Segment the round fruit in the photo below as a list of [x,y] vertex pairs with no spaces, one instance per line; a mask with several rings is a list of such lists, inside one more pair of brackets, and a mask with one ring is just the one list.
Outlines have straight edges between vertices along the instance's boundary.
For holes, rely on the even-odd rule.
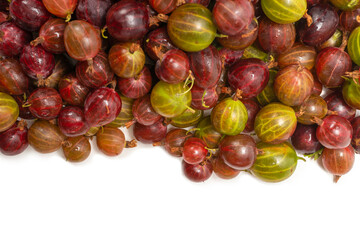
[[28,134],[28,139],[29,143],[37,152],[42,153],[49,153],[54,152],[61,148],[64,141],[65,137],[57,126],[47,121],[43,120],[36,120],[33,124],[29,129]]
[[87,159],[90,154],[91,150],[91,145],[87,137],[81,136],[77,136],[79,137],[73,137],[67,138],[62,146],[62,149],[65,157],[67,161],[72,162],[81,162]]
[[83,106],[86,98],[90,90],[89,88],[83,85],[75,75],[76,74],[72,73],[71,74],[64,76],[60,81],[58,85],[60,95],[64,101],[71,105],[78,106]]
[[96,138],[97,145],[101,152],[108,156],[117,156],[121,154],[126,145],[125,136],[123,132],[119,129],[110,127],[104,127],[97,133]]
[[195,109],[201,110],[205,110],[213,108],[216,104],[218,100],[219,96],[217,92],[217,88],[216,87],[205,89],[195,86],[193,86],[192,90],[191,88],[192,100],[191,107]]
[[323,120],[319,119],[316,119],[318,126],[317,130],[316,135],[320,143],[325,147],[331,149],[338,149],[347,147],[351,142],[353,131],[351,124],[348,120],[342,117],[334,115],[326,116]]
[[260,110],[261,109],[259,105],[254,101],[250,99],[244,99],[246,100],[242,100],[242,102],[245,106],[247,110],[248,116],[248,118],[245,129],[244,130],[245,133],[249,133],[253,131],[254,131],[254,127],[255,119],[257,114]]
[[39,30],[42,25],[52,16],[47,10],[41,0],[12,0],[9,6],[9,11],[11,17],[18,26],[27,31],[34,31]]
[[55,66],[55,60],[54,55],[48,52],[41,46],[36,46],[26,45],[23,49],[19,59],[21,65],[25,73],[31,78],[39,80],[40,85],[42,85],[43,79],[47,78],[52,72]]
[[343,11],[340,15],[340,19],[339,23],[342,29],[348,32],[350,32],[354,30],[355,28],[360,26],[360,8],[358,8],[352,11]]
[[261,60],[254,58],[247,59],[243,59],[233,64],[230,68],[228,72],[228,82],[233,91],[240,90],[242,91],[241,96],[245,98],[251,98],[257,96],[260,92],[264,90],[269,80],[269,72],[267,64]]
[[89,61],[91,67],[91,60],[97,55],[100,50],[101,46],[101,40],[100,35],[98,30],[94,28],[91,24],[85,21],[81,20],[76,20],[68,23],[65,29],[64,34],[65,47],[67,52],[69,56],[76,60],[81,61]]
[[77,5],[78,0],[42,0],[47,10],[54,15],[58,17],[66,19],[67,22],[70,21],[71,17],[71,15],[74,11]]
[[109,58],[109,62],[112,70],[114,71],[116,75],[122,78],[129,78],[136,77],[140,73],[144,66],[145,62],[145,55],[142,49],[139,44],[135,43],[128,42],[126,43],[119,43],[111,47],[108,58]]
[[144,43],[144,49],[149,57],[155,61],[159,60],[159,53],[164,54],[168,51],[172,49],[176,49],[176,48],[171,41],[167,33],[167,31],[166,26],[163,26],[152,31],[148,34]]
[[87,133],[89,129],[89,128],[85,120],[84,112],[81,108],[72,106],[68,106],[60,110],[58,120],[58,124],[59,128],[64,135],[68,137],[74,137],[83,135]]
[[270,103],[261,109],[257,115],[255,119],[255,132],[260,139],[264,142],[273,144],[277,144],[285,141],[291,137],[294,132],[296,128],[297,122],[295,112],[292,108],[287,106],[280,103]]
[[184,143],[183,148],[183,159],[186,163],[194,165],[199,164],[205,160],[208,153],[205,142],[199,138],[193,137],[187,139]]
[[159,142],[166,137],[167,130],[167,126],[164,124],[162,120],[161,120],[150,126],[141,125],[140,123],[136,123],[133,129],[133,133],[136,139],[141,142],[146,144]]
[[83,85],[89,88],[98,88],[104,86],[113,80],[114,76],[114,72],[111,69],[108,59],[108,55],[104,51],[100,50],[98,54],[92,59],[91,69],[89,69],[89,64],[85,61],[76,63],[76,75],[77,77]]
[[301,43],[295,43],[289,50],[285,52],[280,54],[277,59],[278,63],[278,65],[281,69],[287,66],[292,65],[300,64],[310,70],[315,66],[316,56],[316,51],[314,47],[308,46]]
[[313,122],[314,117],[316,117],[320,119],[324,118],[327,115],[328,111],[327,104],[323,98],[317,95],[312,95],[300,106],[295,107],[294,109],[297,113],[297,119],[299,123],[306,125],[310,125],[314,124],[314,120]]
[[195,137],[197,137],[201,139],[206,143],[207,147],[211,148],[212,149],[217,148],[220,142],[223,137],[223,135],[217,131],[216,130],[213,126],[211,122],[211,118],[209,117],[204,117],[199,123],[196,128]]
[[46,120],[48,120],[55,119],[58,115],[62,107],[62,100],[60,95],[55,89],[51,88],[44,87],[42,88],[38,88],[33,92],[31,94],[28,99],[27,104],[28,106],[29,104],[29,109],[34,116],[41,119]]
[[299,37],[302,42],[307,45],[314,46],[318,45],[322,43],[331,37],[335,32],[337,28],[339,21],[339,17],[336,10],[328,4],[325,3],[321,3],[316,5],[309,9],[308,14],[312,19],[312,23],[313,24],[309,25],[306,19],[301,19],[298,24],[298,29],[297,27]]
[[289,65],[278,72],[274,82],[274,91],[279,101],[289,106],[298,106],[302,104],[311,94],[314,83],[314,79],[310,71],[300,65]]
[[27,32],[18,27],[14,22],[4,22],[0,24],[0,54],[2,54],[9,57],[16,56],[20,54],[23,48],[23,47],[29,43],[31,39],[31,35]]
[[350,56],[353,62],[354,62],[358,65],[360,65],[360,49],[359,45],[360,33],[360,27],[357,27],[352,31],[348,41],[347,47],[348,53]]
[[184,81],[189,75],[190,68],[189,59],[187,55],[182,51],[178,49],[171,49],[162,56],[157,62],[155,68],[155,72],[158,78],[163,81],[172,84],[176,84]]
[[62,19],[54,18],[50,18],[40,29],[38,38],[31,42],[31,45],[35,46],[39,44],[41,44],[44,49],[49,52],[55,54],[60,54],[66,51],[64,43],[64,32],[67,25],[67,23]]
[[148,67],[144,66],[140,73],[137,76],[128,78],[120,78],[119,77],[117,86],[120,93],[129,98],[135,99],[140,98],[144,96],[150,92],[152,85],[152,78],[151,73]]
[[151,96],[151,104],[156,112],[162,116],[168,118],[172,118],[176,117],[180,115],[188,109],[191,103],[191,93],[189,88],[182,83],[176,84],[170,84],[160,81],[155,86],[152,91]]
[[20,122],[15,123],[12,127],[5,131],[0,133],[0,150],[4,155],[11,156],[17,155],[23,152],[28,146],[28,130],[25,122],[20,121]]
[[324,100],[325,100],[327,104],[328,110],[335,112],[336,112],[336,115],[343,117],[349,120],[350,121],[355,117],[356,113],[356,109],[349,106],[343,99],[341,91],[337,91],[328,95]]
[[219,157],[229,166],[234,169],[239,170],[245,170],[250,168],[254,164],[256,157],[257,153],[256,144],[253,138],[250,136],[241,134],[234,136],[227,136],[223,139],[221,141],[219,145]]
[[333,88],[341,86],[344,81],[343,77],[346,72],[350,72],[352,68],[352,62],[350,56],[341,48],[329,47],[322,50],[318,55],[316,61],[316,72],[318,80],[327,88]]
[[166,151],[173,156],[178,157],[182,157],[182,150],[184,143],[188,138],[192,137],[192,134],[188,134],[187,130],[181,129],[172,129],[167,133],[165,138],[164,141],[164,146]]
[[181,128],[185,128],[189,127],[194,126],[199,123],[203,116],[203,111],[201,110],[193,110],[187,109],[187,110],[177,117],[171,118],[170,124],[176,127]]
[[316,136],[316,132],[317,126],[315,125],[305,125],[298,123],[295,131],[291,138],[291,142],[294,148],[301,153],[306,154],[311,154],[316,152],[320,150],[322,147],[321,143],[318,140]]
[[108,10],[111,6],[112,3],[111,0],[79,0],[76,9],[76,18],[80,20],[84,20],[88,22],[97,27],[102,28],[105,26],[106,22],[106,15]]
[[280,0],[276,1],[272,0],[262,0],[261,2],[261,6],[263,11],[268,18],[273,21],[280,24],[287,24],[296,22],[301,19],[306,12],[307,4],[306,0]]
[[242,31],[236,35],[224,36],[217,38],[217,40],[223,47],[228,48],[234,50],[242,50],[248,47],[254,43],[257,38],[258,34],[258,22],[256,18],[254,18],[250,25]]
[[155,111],[151,105],[150,96],[146,95],[143,97],[135,100],[132,107],[132,112],[134,116],[134,120],[139,123],[147,126],[152,125],[158,121],[162,118],[162,116],[155,112]]
[[231,35],[235,35],[239,33],[247,27],[251,22],[254,17],[254,8],[250,1],[246,0],[218,0],[215,4],[212,11],[215,24],[217,25],[219,31],[224,34]]
[[0,92],[0,132],[6,131],[8,129],[15,123],[19,115],[19,108],[17,102],[9,95],[5,93]]
[[190,52],[197,52],[202,50],[208,47],[212,43],[216,36],[216,27],[212,20],[212,16],[211,12],[207,8],[202,5],[198,4],[185,4],[175,9],[170,16],[168,20],[167,29],[170,38],[173,43],[179,48],[185,51]]
[[109,34],[117,40],[122,42],[126,42],[139,40],[144,37],[147,32],[149,28],[149,13],[144,3],[133,0],[122,0],[112,5],[107,13],[106,20],[106,25],[108,28]]
[[355,153],[353,148],[351,145],[347,147],[342,149],[330,149],[324,148],[321,157],[323,167],[330,173],[334,175],[334,181],[335,183],[339,180],[341,176],[349,172],[352,168],[355,161]]
[[112,89],[106,87],[102,87],[89,94],[86,99],[84,105],[84,109],[85,117],[86,121],[90,127],[99,127],[107,124],[112,122],[120,114],[122,104],[120,96]]
[[351,11],[360,7],[360,1],[358,0],[351,0],[353,1],[345,0],[330,0],[330,1],[335,7],[341,9],[339,10],[347,11]]
[[257,157],[255,162],[250,171],[253,175],[262,180],[268,182],[279,182],[284,180],[290,177],[296,169],[297,163],[298,158],[296,153],[292,146],[287,142],[281,143],[275,145],[263,142],[259,142],[256,146],[261,152]]
[[234,178],[239,175],[240,171],[238,170],[236,170],[228,166],[221,157],[216,157],[212,159],[212,164],[214,173],[219,177],[223,179],[230,179]]
[[267,18],[265,18],[260,21],[259,28],[259,33],[258,37],[261,47],[267,52],[275,54],[280,54],[290,49],[293,45],[295,41],[296,33],[295,27],[293,23],[287,24],[279,24],[272,21]]
[[235,96],[232,98],[227,98],[218,103],[214,108],[211,113],[211,121],[214,127],[219,133],[227,135],[237,135],[241,133],[245,129],[248,118],[247,110],[243,103]]
[[213,169],[212,165],[210,161],[205,161],[199,164],[193,165],[194,164],[189,164],[184,161],[183,160],[182,165],[183,171],[185,176],[190,180],[196,182],[203,182],[210,178],[212,174],[213,170]]
[[0,91],[3,92],[13,95],[19,95],[23,94],[28,90],[29,84],[29,80],[28,78],[23,71],[21,66],[17,60],[11,58],[7,58],[7,59],[0,60]]
[[201,88],[207,89],[213,87],[218,83],[222,70],[222,62],[221,57],[217,49],[213,46],[209,46],[209,47],[201,51],[197,52],[189,53],[190,66],[195,78],[195,85]]

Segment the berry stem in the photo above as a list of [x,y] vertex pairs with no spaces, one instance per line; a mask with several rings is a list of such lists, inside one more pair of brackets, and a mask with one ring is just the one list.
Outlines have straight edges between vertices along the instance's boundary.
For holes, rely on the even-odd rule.
[[35,39],[36,40],[31,41],[30,45],[33,46],[37,46],[38,44],[42,44],[44,42],[44,38],[43,37],[39,37]]
[[126,141],[125,146],[125,148],[133,148],[137,147],[137,141],[134,139],[130,141]]
[[307,22],[307,26],[310,27],[312,25],[313,21],[312,17],[307,13],[307,10],[303,17],[304,18],[305,18]]
[[312,117],[311,121],[317,124],[318,125],[322,125],[323,121],[323,120],[317,117]]
[[342,41],[342,42],[339,48],[340,49],[343,51],[344,51],[346,47],[348,42],[348,37],[349,33],[350,32],[347,31],[343,32]]
[[323,151],[323,148],[321,148],[321,149],[311,154],[304,154],[304,157],[307,157],[311,159],[316,160],[320,157]]
[[239,101],[237,100],[242,99],[242,95],[241,97],[243,91],[239,89],[237,89],[232,99],[235,101]]
[[334,183],[337,183],[341,177],[342,176],[336,175],[334,175],[334,180],[333,178]]
[[101,34],[104,39],[108,39],[108,36],[105,35],[106,29],[107,31],[107,26],[103,26],[105,27],[101,29]]
[[125,122],[125,126],[128,130],[135,122],[136,124],[136,120],[134,119],[130,121],[126,123]]

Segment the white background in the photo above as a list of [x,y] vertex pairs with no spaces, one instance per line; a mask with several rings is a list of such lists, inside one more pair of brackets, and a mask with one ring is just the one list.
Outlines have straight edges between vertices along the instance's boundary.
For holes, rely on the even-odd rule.
[[89,159],[79,164],[72,164],[64,160],[62,150],[55,153],[42,155],[29,148],[21,156],[9,157],[0,154],[0,240],[22,240],[26,239],[47,240],[73,240],[154,239],[158,240],[219,239],[277,239],[327,239],[360,239],[360,165],[358,156],[352,171],[341,178],[337,184],[332,183],[332,176],[324,171],[316,161],[298,162],[298,167],[291,178],[281,183],[264,183],[244,172],[232,180],[222,180],[214,175],[206,183],[192,183],[183,176],[181,168],[181,160],[170,156],[160,147],[145,146],[141,144],[136,149],[127,149],[118,157],[106,157],[100,153],[93,141],[93,150]]

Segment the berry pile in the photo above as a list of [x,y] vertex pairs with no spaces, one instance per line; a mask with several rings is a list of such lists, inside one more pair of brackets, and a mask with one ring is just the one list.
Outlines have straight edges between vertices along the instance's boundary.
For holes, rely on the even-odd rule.
[[[182,165],[185,176],[194,182],[205,181],[214,173],[225,179],[235,178],[241,171],[245,171],[264,181],[279,182],[289,178],[295,170],[301,154],[321,160],[324,169],[333,174],[336,181],[353,167],[356,151],[360,151],[360,117],[355,117],[356,109],[360,109],[360,1],[331,0],[327,1],[316,0],[124,0],[13,0],[0,0],[0,151],[7,156],[21,154],[29,145],[40,153],[51,153],[62,148],[66,161],[82,162],[89,156],[91,149],[90,141],[96,136],[96,143],[101,152],[109,156],[119,156],[125,148],[136,147],[137,141],[163,147],[170,155],[184,159]],[[120,128],[132,128],[135,139],[127,142]]]

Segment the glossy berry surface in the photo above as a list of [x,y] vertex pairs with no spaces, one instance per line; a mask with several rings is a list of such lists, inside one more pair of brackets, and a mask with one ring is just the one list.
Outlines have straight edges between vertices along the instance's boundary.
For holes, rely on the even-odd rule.
[[21,52],[23,47],[29,43],[31,39],[31,35],[27,32],[20,28],[13,22],[8,21],[10,22],[4,22],[0,24],[0,53],[10,57],[19,55]]
[[223,159],[226,164],[232,168],[238,170],[245,170],[250,168],[254,163],[257,155],[256,144],[254,140],[251,136],[242,134],[234,136],[227,136],[220,142],[219,147],[219,157]]
[[351,122],[351,123],[353,130],[353,137],[351,143],[353,147],[357,153],[360,152],[360,117],[355,117]]
[[141,142],[146,144],[159,142],[166,137],[167,129],[166,125],[161,121],[159,121],[154,124],[149,126],[141,125],[140,123],[136,123],[133,129],[133,133],[136,139]]
[[323,167],[330,173],[334,175],[334,181],[337,182],[341,176],[349,172],[352,168],[354,164],[355,160],[355,153],[353,148],[350,144],[350,146],[340,149],[332,149],[324,148],[321,158]]
[[106,87],[102,87],[89,94],[86,99],[84,105],[84,109],[85,117],[86,121],[90,127],[99,127],[107,124],[112,122],[120,114],[122,104],[120,96],[112,89]]
[[61,132],[57,125],[52,124],[48,121],[42,120],[36,120],[31,126],[28,131],[28,139],[29,143],[37,152],[42,153],[49,153],[54,152],[60,149],[65,139],[65,137]]
[[250,1],[244,0],[220,0],[215,3],[213,10],[213,15],[214,21],[217,26],[219,31],[224,34],[229,35],[235,35],[239,33],[247,27],[251,22],[254,17],[254,10],[253,6]]
[[105,26],[106,22],[106,14],[108,10],[111,6],[111,1],[109,0],[79,0],[77,6],[76,11],[76,15],[77,19],[85,20],[93,25],[98,27],[101,28]]
[[254,131],[254,127],[255,119],[257,114],[260,110],[261,109],[259,105],[254,101],[250,99],[244,99],[246,100],[242,100],[242,102],[245,106],[247,110],[248,116],[248,118],[244,132],[247,133]]
[[31,78],[35,79],[39,79],[39,80],[47,78],[52,72],[55,66],[55,60],[54,55],[48,52],[40,45],[36,46],[27,45],[23,49],[19,59],[20,63],[23,68],[25,73]]
[[321,144],[318,140],[316,136],[316,132],[317,126],[315,125],[305,125],[298,123],[295,131],[291,138],[291,142],[294,148],[301,153],[308,154],[314,153],[322,148]]
[[191,137],[193,136],[185,130],[176,128],[178,129],[173,129],[168,132],[164,140],[164,146],[166,151],[173,156],[178,157],[182,157],[183,151],[182,149],[186,140]]
[[233,64],[230,68],[228,72],[228,80],[229,84],[233,91],[235,91],[238,89],[242,91],[241,96],[245,98],[251,98],[257,96],[266,86],[269,80],[269,71],[267,65],[263,61],[253,58],[241,60]]
[[344,148],[350,145],[353,133],[352,127],[349,121],[342,117],[334,115],[330,115],[325,118],[321,121],[320,120],[316,135],[318,139],[323,146],[330,149],[339,149]]
[[64,39],[66,51],[70,57],[79,61],[83,61],[90,60],[95,57],[98,53],[101,47],[101,40],[99,31],[94,28],[91,24],[82,20],[76,20],[70,22],[65,29],[64,35]]
[[195,85],[201,88],[210,88],[215,86],[219,80],[222,70],[222,66],[221,57],[217,49],[213,46],[209,46],[209,47],[199,52],[189,53],[190,67],[194,75],[195,79]]
[[6,59],[0,60],[0,91],[3,92],[13,95],[19,95],[24,94],[27,90],[29,86],[29,79],[25,73],[24,73],[20,64],[17,60],[10,58]]
[[104,51],[100,51],[92,60],[90,68],[88,62],[84,61],[76,63],[76,75],[77,77],[83,85],[89,88],[98,88],[104,86],[113,80],[114,76],[114,72],[111,70],[110,65],[108,59],[108,55]]
[[83,109],[82,109],[78,107],[71,106],[67,106],[60,111],[58,119],[58,125],[61,131],[65,136],[70,137],[74,137],[83,135],[87,133],[89,129],[89,128],[85,120]]
[[51,88],[43,87],[44,88],[39,88],[32,92],[28,99],[27,103],[30,104],[29,109],[34,116],[40,119],[47,120],[55,119],[58,115],[62,107],[62,99],[60,95],[55,89]]
[[292,108],[287,106],[280,103],[270,103],[261,109],[257,115],[255,119],[255,132],[260,139],[264,142],[273,144],[277,144],[285,141],[291,137],[295,130],[297,122],[295,112]]
[[336,115],[343,117],[349,120],[350,121],[355,117],[356,113],[356,109],[349,106],[343,99],[341,91],[337,91],[337,92],[332,93],[325,97],[324,100],[325,100],[327,104],[328,110],[335,112],[336,112]]
[[82,84],[79,80],[75,75],[76,74],[72,73],[63,77],[60,81],[58,85],[59,92],[63,100],[67,103],[71,105],[78,106],[83,106],[86,98],[90,91],[90,89]]
[[186,163],[195,165],[200,163],[204,161],[207,155],[208,151],[206,148],[206,145],[204,141],[199,138],[193,137],[187,139],[184,143],[183,148],[183,159]]
[[222,158],[220,157],[216,157],[211,160],[213,168],[214,173],[219,177],[223,179],[230,179],[234,178],[239,175],[240,171],[232,168],[226,164]]
[[194,182],[203,182],[209,179],[211,176],[213,172],[213,168],[211,162],[209,161],[205,161],[199,164],[194,164],[196,165],[186,163],[184,160],[182,163],[182,167],[184,175],[190,180]]
[[27,125],[22,122],[17,122],[9,129],[5,131],[0,133],[0,150],[4,155],[11,156],[17,155],[23,152],[28,146],[28,140],[27,138],[28,134],[28,130],[26,126]]
[[214,127],[211,122],[211,118],[210,117],[206,117],[201,120],[197,126],[198,130],[195,132],[195,136],[202,139],[205,142],[207,146],[208,147],[212,149],[217,148],[220,142],[223,137],[223,134],[219,133]]
[[173,11],[168,20],[167,29],[170,38],[174,45],[183,50],[187,52],[197,52],[209,47],[215,38],[216,34],[216,27],[212,19],[212,15],[210,11],[205,7],[199,4],[184,4]]
[[282,24],[287,24],[296,22],[300,19],[302,18],[306,11],[307,5],[307,4],[306,0],[291,0],[293,1],[283,0],[276,1],[270,0],[262,0],[261,2],[261,6],[263,11],[268,18],[277,23]]
[[112,5],[107,14],[106,19],[106,23],[109,32],[112,37],[119,41],[124,42],[140,40],[147,32],[149,28],[149,14],[145,4],[134,0],[122,0]]
[[160,60],[157,61],[155,69],[155,72],[158,78],[163,81],[172,84],[183,82],[189,75],[190,68],[189,59],[185,52],[177,49],[172,49],[167,52],[162,56]]
[[141,124],[147,126],[152,125],[158,121],[162,118],[162,116],[155,112],[155,111],[151,105],[150,96],[151,95],[146,95],[143,97],[135,100],[132,107],[132,112],[135,120]]
[[278,182],[283,181],[287,179],[292,175],[296,168],[298,158],[296,152],[290,144],[286,142],[274,145],[269,143],[259,142],[256,146],[262,153],[258,155],[255,162],[250,171],[253,175],[262,180],[268,182]]
[[96,136],[96,142],[99,149],[105,154],[109,156],[115,156],[120,155],[125,147],[126,142],[124,133],[119,129],[115,128],[108,127],[104,127],[102,130],[98,131],[97,135]]
[[39,30],[42,25],[52,16],[47,10],[44,5],[42,1],[38,0],[15,0],[11,2],[9,8],[10,16],[18,26],[25,30],[30,31],[34,31]]
[[134,77],[126,78],[118,78],[118,84],[117,86],[120,93],[129,98],[135,99],[140,98],[144,96],[148,93],[150,92],[152,85],[152,78],[151,73],[148,67],[144,65],[144,67],[138,75]]
[[65,157],[67,161],[77,163],[77,162],[81,162],[87,159],[89,156],[91,152],[91,145],[87,137],[81,136],[77,136],[79,137],[71,137],[66,139],[64,144],[62,145],[62,149]]

